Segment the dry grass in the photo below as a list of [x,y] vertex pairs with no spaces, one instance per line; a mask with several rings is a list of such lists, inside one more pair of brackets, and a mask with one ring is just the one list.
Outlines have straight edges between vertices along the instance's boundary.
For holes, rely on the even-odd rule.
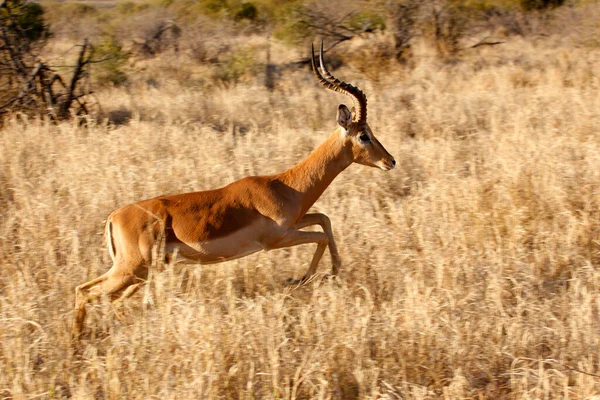
[[[104,272],[110,265],[102,237],[104,217],[115,207],[155,195],[213,188],[250,174],[267,174],[283,170],[304,157],[333,130],[336,103],[346,99],[321,90],[306,70],[287,76],[275,92],[267,92],[258,83],[222,88],[169,79],[169,59],[155,60],[127,90],[114,88],[98,93],[107,113],[125,109],[133,118],[125,125],[90,124],[86,128],[67,123],[58,126],[15,118],[0,130],[0,398],[260,398],[589,398],[600,395],[600,379],[570,368],[600,375],[600,70],[598,49],[553,48],[518,41],[484,50],[452,66],[421,57],[413,71],[394,71],[375,86],[349,69],[338,73],[359,83],[369,96],[371,126],[399,163],[399,169],[387,173],[354,165],[334,182],[314,208],[330,215],[344,263],[339,281],[316,281],[298,289],[283,289],[283,280],[303,273],[314,250],[309,246],[263,253],[221,265],[171,268],[151,276],[150,284],[119,309],[120,319],[105,301],[89,307],[88,336],[75,346],[69,337],[75,286]],[[159,65],[164,75],[159,85],[147,85],[148,72]],[[325,256],[318,271],[329,272],[330,260]]]

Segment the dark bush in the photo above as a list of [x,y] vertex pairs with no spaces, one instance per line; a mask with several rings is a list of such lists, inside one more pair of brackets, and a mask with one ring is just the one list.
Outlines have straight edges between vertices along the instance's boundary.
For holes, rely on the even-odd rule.
[[561,6],[565,3],[565,0],[520,0],[521,6],[524,9],[528,11],[537,10],[541,10],[545,9],[554,8]]
[[[21,0],[10,0],[5,2],[4,7],[8,9],[14,18],[6,19],[9,29],[19,31],[19,34],[28,40],[33,42],[49,36],[49,29],[44,18],[44,9],[40,4]],[[0,10],[5,18],[9,15],[7,10]]]
[[239,6],[235,11],[234,18],[236,21],[243,20],[248,20],[252,21],[256,19],[258,15],[258,11],[255,5],[251,3],[247,2],[242,2]]

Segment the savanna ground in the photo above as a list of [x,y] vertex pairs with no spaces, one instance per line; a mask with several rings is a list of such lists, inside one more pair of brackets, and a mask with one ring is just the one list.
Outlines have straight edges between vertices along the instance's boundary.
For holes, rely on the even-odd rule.
[[[356,165],[341,174],[312,209],[330,216],[344,265],[337,281],[317,279],[299,288],[283,288],[283,280],[303,274],[314,251],[312,245],[261,253],[232,262],[208,266],[166,266],[163,272],[152,273],[147,287],[116,310],[105,301],[90,305],[85,336],[77,343],[70,338],[75,286],[105,272],[111,266],[103,238],[104,219],[116,207],[157,195],[215,188],[248,175],[278,173],[302,159],[334,130],[336,106],[348,98],[321,89],[306,67],[283,71],[273,91],[265,88],[260,75],[232,83],[214,83],[205,67],[183,50],[124,65],[128,84],[99,86],[96,97],[111,120],[53,123],[15,114],[0,130],[0,398],[175,398],[337,398],[403,399],[448,398],[591,398],[600,396],[600,50],[596,31],[569,31],[538,38],[509,36],[504,44],[468,50],[451,60],[439,58],[425,40],[415,43],[411,65],[385,64],[380,74],[345,63],[335,74],[360,86],[369,96],[369,124],[399,164],[389,173]],[[347,56],[385,40],[385,35],[359,39],[340,46],[338,53]],[[302,55],[273,40],[271,50],[275,62],[288,62]],[[51,39],[47,52],[59,56],[72,45],[64,33]],[[265,38],[251,34],[235,39],[265,50]],[[319,274],[330,272],[329,254],[321,260]],[[597,3],[586,10],[587,15],[599,15]]]

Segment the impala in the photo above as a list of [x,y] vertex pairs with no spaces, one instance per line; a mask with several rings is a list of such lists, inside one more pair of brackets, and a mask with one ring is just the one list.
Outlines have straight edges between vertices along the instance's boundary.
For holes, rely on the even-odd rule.
[[[300,163],[277,175],[247,177],[219,189],[158,197],[122,207],[109,214],[106,224],[106,239],[113,266],[104,275],[76,287],[75,321],[74,328],[75,334],[82,331],[88,301],[105,294],[112,300],[122,300],[132,295],[145,281],[158,245],[164,246],[163,254],[167,260],[202,264],[216,263],[236,259],[257,252],[311,243],[316,243],[317,247],[307,272],[301,279],[288,279],[285,284],[295,284],[303,282],[313,275],[326,248],[330,250],[333,276],[339,272],[341,261],[335,242],[329,218],[325,214],[307,212],[337,175],[353,163],[377,167],[387,171],[395,168],[395,160],[375,137],[367,122],[367,98],[361,90],[332,76],[326,68],[321,44],[318,68],[313,46],[311,59],[313,74],[326,89],[348,95],[357,106],[353,114],[345,105],[339,105],[337,113],[337,128],[329,138]],[[320,225],[324,232],[310,232],[301,230],[312,225]]]

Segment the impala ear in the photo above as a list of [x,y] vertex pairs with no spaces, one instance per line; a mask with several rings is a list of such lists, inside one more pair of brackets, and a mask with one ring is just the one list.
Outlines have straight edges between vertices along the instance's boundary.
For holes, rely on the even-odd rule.
[[337,117],[337,121],[338,125],[346,130],[348,130],[349,127],[352,121],[352,114],[351,112],[346,105],[342,104],[338,106]]

